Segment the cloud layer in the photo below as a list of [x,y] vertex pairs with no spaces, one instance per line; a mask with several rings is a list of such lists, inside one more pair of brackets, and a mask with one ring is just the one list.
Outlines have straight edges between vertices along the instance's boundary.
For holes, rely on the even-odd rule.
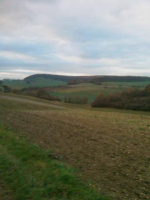
[[142,75],[150,76],[150,14],[150,1],[148,0],[96,0],[34,0],[0,0],[0,78],[21,78],[34,73],[73,74],[71,75],[83,74],[87,75],[94,74],[107,75],[105,74],[116,75]]

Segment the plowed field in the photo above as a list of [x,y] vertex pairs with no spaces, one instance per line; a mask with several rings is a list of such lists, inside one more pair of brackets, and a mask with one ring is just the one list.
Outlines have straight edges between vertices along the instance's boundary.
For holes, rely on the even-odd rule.
[[126,199],[130,200],[149,199],[150,193],[150,116],[136,113],[131,113],[111,112],[76,109],[61,110],[57,109],[58,110],[38,111],[25,111],[1,110],[0,115],[0,120],[13,130],[19,135],[23,135],[30,142],[35,143],[44,148],[53,149],[53,157],[63,161],[75,167],[79,170],[79,178],[90,183],[91,187],[97,188],[101,194],[112,196],[117,200],[121,200]]

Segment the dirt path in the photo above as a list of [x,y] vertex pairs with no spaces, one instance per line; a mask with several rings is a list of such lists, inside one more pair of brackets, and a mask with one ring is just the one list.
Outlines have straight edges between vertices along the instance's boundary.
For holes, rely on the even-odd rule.
[[42,102],[34,100],[23,98],[10,96],[4,95],[0,95],[0,99],[3,99],[16,101],[21,102],[34,104],[44,106],[48,106],[59,109],[68,109],[68,108],[61,106],[55,105],[50,103]]

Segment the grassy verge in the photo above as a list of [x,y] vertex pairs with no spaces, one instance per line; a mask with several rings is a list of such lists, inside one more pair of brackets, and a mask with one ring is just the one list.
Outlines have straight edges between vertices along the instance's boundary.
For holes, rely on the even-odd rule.
[[19,137],[9,130],[0,125],[0,171],[1,183],[7,187],[8,191],[7,196],[9,193],[14,200],[26,200],[30,199],[35,200],[51,200],[49,199],[58,200],[95,200],[107,200],[103,197],[94,190],[86,186],[77,179],[74,174],[74,169],[70,168],[63,163],[57,161],[53,159],[51,151],[45,151],[39,148],[38,146],[29,144],[26,141]]

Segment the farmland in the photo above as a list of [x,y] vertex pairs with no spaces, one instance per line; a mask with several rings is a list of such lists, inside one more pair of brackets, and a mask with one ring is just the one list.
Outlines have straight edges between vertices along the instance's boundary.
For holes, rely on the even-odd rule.
[[[65,163],[71,167],[75,168],[77,172],[76,177],[86,183],[88,183],[88,187],[95,189],[101,194],[109,196],[113,199],[118,200],[128,199],[132,200],[149,199],[150,173],[150,149],[149,145],[150,141],[150,114],[147,112],[126,111],[114,109],[93,109],[88,106],[81,107],[73,105],[67,105],[61,102],[56,104],[65,107],[69,109],[64,109],[49,107],[42,105],[38,105],[29,103],[27,98],[26,102],[16,102],[12,100],[5,100],[0,98],[1,111],[0,114],[0,120],[4,126],[9,128],[9,131],[14,132],[17,137],[23,137],[30,145],[35,144],[44,151],[51,149],[52,154],[51,155],[54,160]],[[81,197],[73,199],[83,199]]]
[[150,84],[149,80],[144,82],[105,82],[100,85],[98,85],[90,83],[86,83],[70,86],[69,87],[64,89],[62,88],[54,88],[50,93],[51,95],[59,97],[63,101],[66,95],[67,96],[79,96],[83,97],[84,96],[88,97],[89,104],[91,102],[101,93],[105,95],[109,95],[107,94],[122,92],[120,91],[126,90],[132,87],[139,89],[143,89],[146,85]]
[[37,79],[33,79],[35,80],[31,82],[28,82],[24,80],[10,80],[8,79],[7,81],[7,79],[3,81],[4,83],[4,85],[6,85],[10,86],[15,89],[19,89],[27,87],[51,87],[60,85],[64,86],[68,84],[67,83],[63,81],[56,80],[50,79],[46,80],[48,79],[39,78],[35,78]]
[[93,102],[95,99],[100,93],[106,95],[121,92],[130,88],[133,87],[137,89],[143,89],[146,85],[150,84],[150,81],[145,81],[115,82],[103,82],[100,84],[87,83],[83,83],[72,85],[68,85],[68,83],[66,79],[62,76],[61,78],[56,76],[55,79],[51,79],[54,77],[47,78],[40,76],[39,77],[29,78],[22,80],[5,80],[3,81],[4,85],[6,85],[10,86],[14,89],[17,89],[37,87],[41,88],[45,87],[49,87],[50,92],[48,93],[53,96],[58,97],[63,101],[64,101],[65,97],[70,97],[68,96],[76,97],[78,96],[83,97],[87,97],[89,103]]

